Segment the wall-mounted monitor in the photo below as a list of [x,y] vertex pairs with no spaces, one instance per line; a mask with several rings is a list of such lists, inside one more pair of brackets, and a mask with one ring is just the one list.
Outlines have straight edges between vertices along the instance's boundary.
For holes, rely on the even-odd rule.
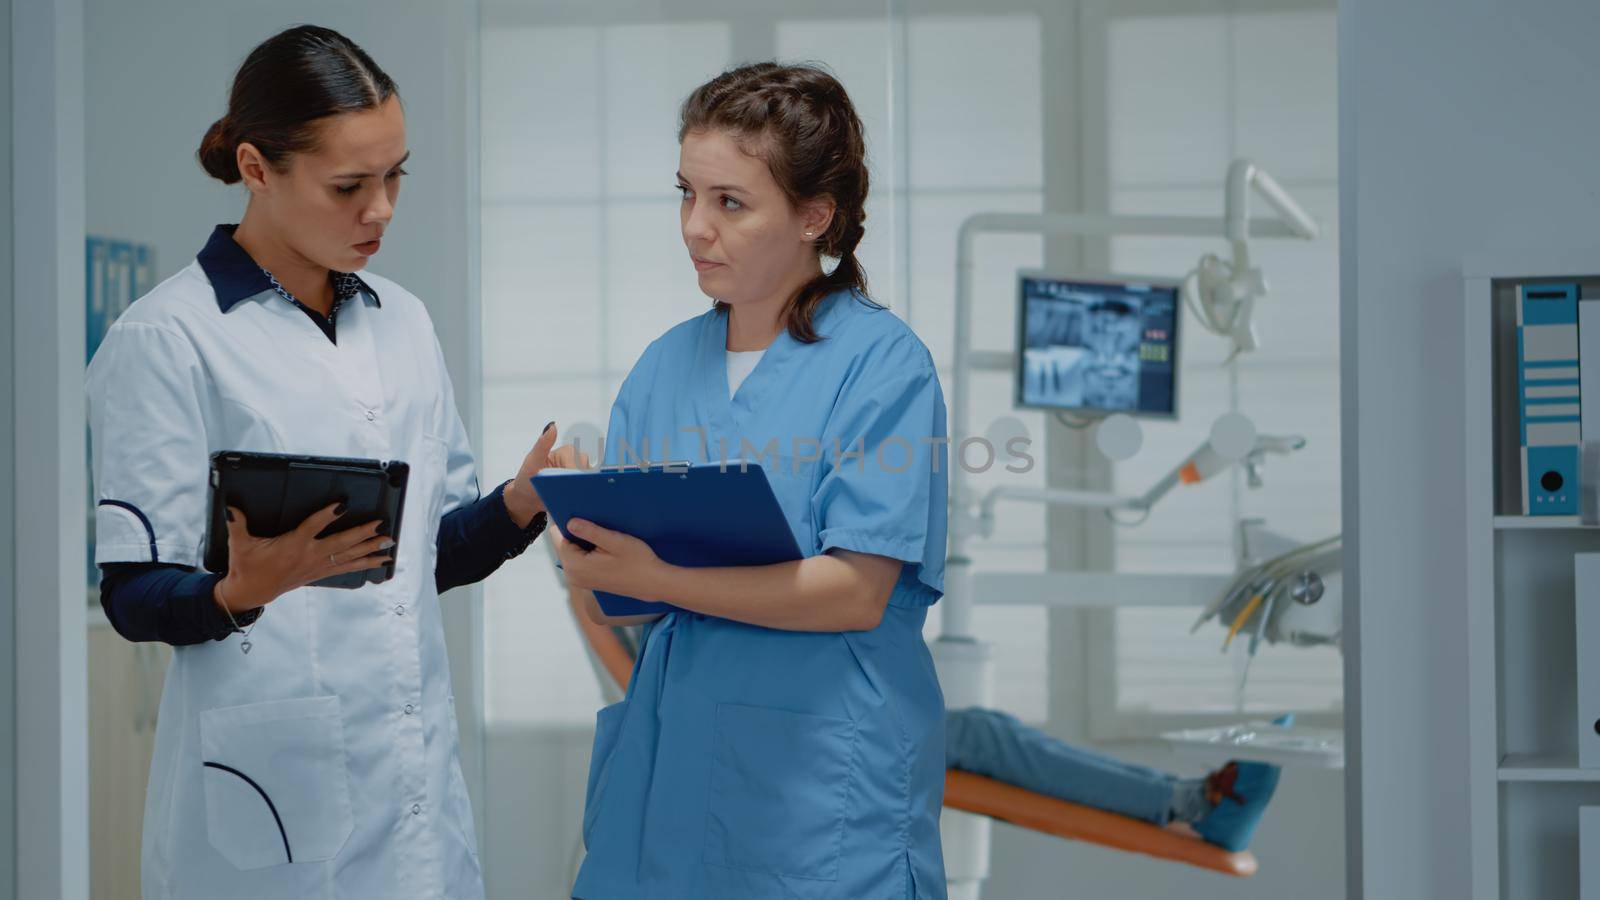
[[1171,419],[1178,415],[1178,329],[1181,316],[1181,281],[1171,279],[1091,278],[1022,271],[1019,275],[1019,335],[1016,358],[1016,404],[1021,407],[1066,411],[1093,417],[1118,413]]

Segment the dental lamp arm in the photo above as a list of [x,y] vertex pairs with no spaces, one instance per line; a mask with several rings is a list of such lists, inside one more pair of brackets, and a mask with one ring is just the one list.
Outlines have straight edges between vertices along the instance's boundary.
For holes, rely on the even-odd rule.
[[1320,236],[1320,226],[1272,176],[1247,159],[1238,159],[1229,167],[1225,199],[1225,225],[1226,237],[1236,248],[1248,241],[1249,215],[1249,196],[1251,189],[1260,195],[1297,237],[1310,240]]
[[[1228,458],[1215,450],[1209,439],[1192,454],[1168,473],[1135,501],[1131,508],[1148,510],[1180,484],[1195,484],[1207,480],[1241,460]],[[1296,436],[1257,435],[1253,446],[1243,459],[1257,459],[1265,453],[1287,454],[1303,448],[1306,442],[1304,438]]]
[[1139,509],[1139,498],[1109,493],[1064,489],[1007,487],[994,487],[986,493],[981,502],[980,517],[985,524],[980,533],[987,537],[991,533],[995,507],[1000,499],[1028,500],[1047,504],[1109,509]]
[[[979,535],[992,535],[996,504],[1002,499],[1024,500],[1049,504],[1113,510],[1147,511],[1180,484],[1194,484],[1206,480],[1241,460],[1229,459],[1216,452],[1209,439],[1141,496],[1134,497],[1105,492],[1096,492],[1067,489],[996,487],[988,491],[981,501]],[[1245,459],[1258,461],[1266,453],[1287,454],[1303,448],[1306,442],[1302,436],[1259,435]]]
[[1267,293],[1267,283],[1260,269],[1252,265],[1249,245],[1251,193],[1258,194],[1274,211],[1283,225],[1295,237],[1309,240],[1320,236],[1320,227],[1279,183],[1249,160],[1239,159],[1228,170],[1225,197],[1224,234],[1231,248],[1231,259],[1226,261],[1207,253],[1185,280],[1184,292],[1188,305],[1206,329],[1233,342],[1234,348],[1228,359],[1230,363],[1241,352],[1256,349],[1259,343],[1253,323],[1253,313],[1256,301]]

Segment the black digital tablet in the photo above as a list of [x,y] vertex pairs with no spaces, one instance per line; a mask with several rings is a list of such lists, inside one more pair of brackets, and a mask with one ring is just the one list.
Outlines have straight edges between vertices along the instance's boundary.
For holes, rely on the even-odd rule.
[[[345,502],[349,509],[317,536],[322,537],[380,519],[388,525],[384,532],[398,544],[409,469],[406,462],[232,451],[220,451],[211,456],[209,520],[204,557],[205,568],[217,574],[227,573],[229,559],[226,508],[230,506],[243,510],[251,535],[262,538],[275,537],[293,530],[312,514],[332,504]],[[394,575],[397,553],[391,553],[391,561],[377,568],[335,576],[316,582],[314,586],[352,589],[389,580]]]

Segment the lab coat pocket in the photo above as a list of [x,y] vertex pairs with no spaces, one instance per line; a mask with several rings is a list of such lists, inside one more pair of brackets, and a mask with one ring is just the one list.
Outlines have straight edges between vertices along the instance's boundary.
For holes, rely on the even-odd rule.
[[704,863],[785,876],[831,881],[837,878],[846,816],[852,790],[856,736],[856,724],[848,719],[721,703],[717,708],[715,737],[712,752]]
[[589,843],[591,832],[605,784],[611,760],[620,737],[622,724],[629,701],[625,700],[599,710],[586,787],[586,799],[582,827],[582,834],[586,847]]
[[285,864],[332,860],[354,830],[340,701],[337,695],[274,701],[203,711],[199,720],[207,835],[212,846],[238,869],[247,870]]

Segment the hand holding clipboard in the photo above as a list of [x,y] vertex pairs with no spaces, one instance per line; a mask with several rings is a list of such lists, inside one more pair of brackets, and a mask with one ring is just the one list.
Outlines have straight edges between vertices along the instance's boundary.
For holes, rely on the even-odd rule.
[[[610,469],[593,472],[545,472],[531,479],[553,520],[568,540],[595,548],[583,557],[572,557],[566,573],[570,585],[588,588],[595,584],[625,588],[629,593],[594,590],[603,612],[614,617],[656,614],[673,611],[676,607],[649,599],[651,556],[668,566],[719,567],[768,565],[799,560],[803,556],[762,467],[726,465]],[[578,534],[568,527],[574,518],[580,520]],[[596,528],[586,531],[584,522]]]

